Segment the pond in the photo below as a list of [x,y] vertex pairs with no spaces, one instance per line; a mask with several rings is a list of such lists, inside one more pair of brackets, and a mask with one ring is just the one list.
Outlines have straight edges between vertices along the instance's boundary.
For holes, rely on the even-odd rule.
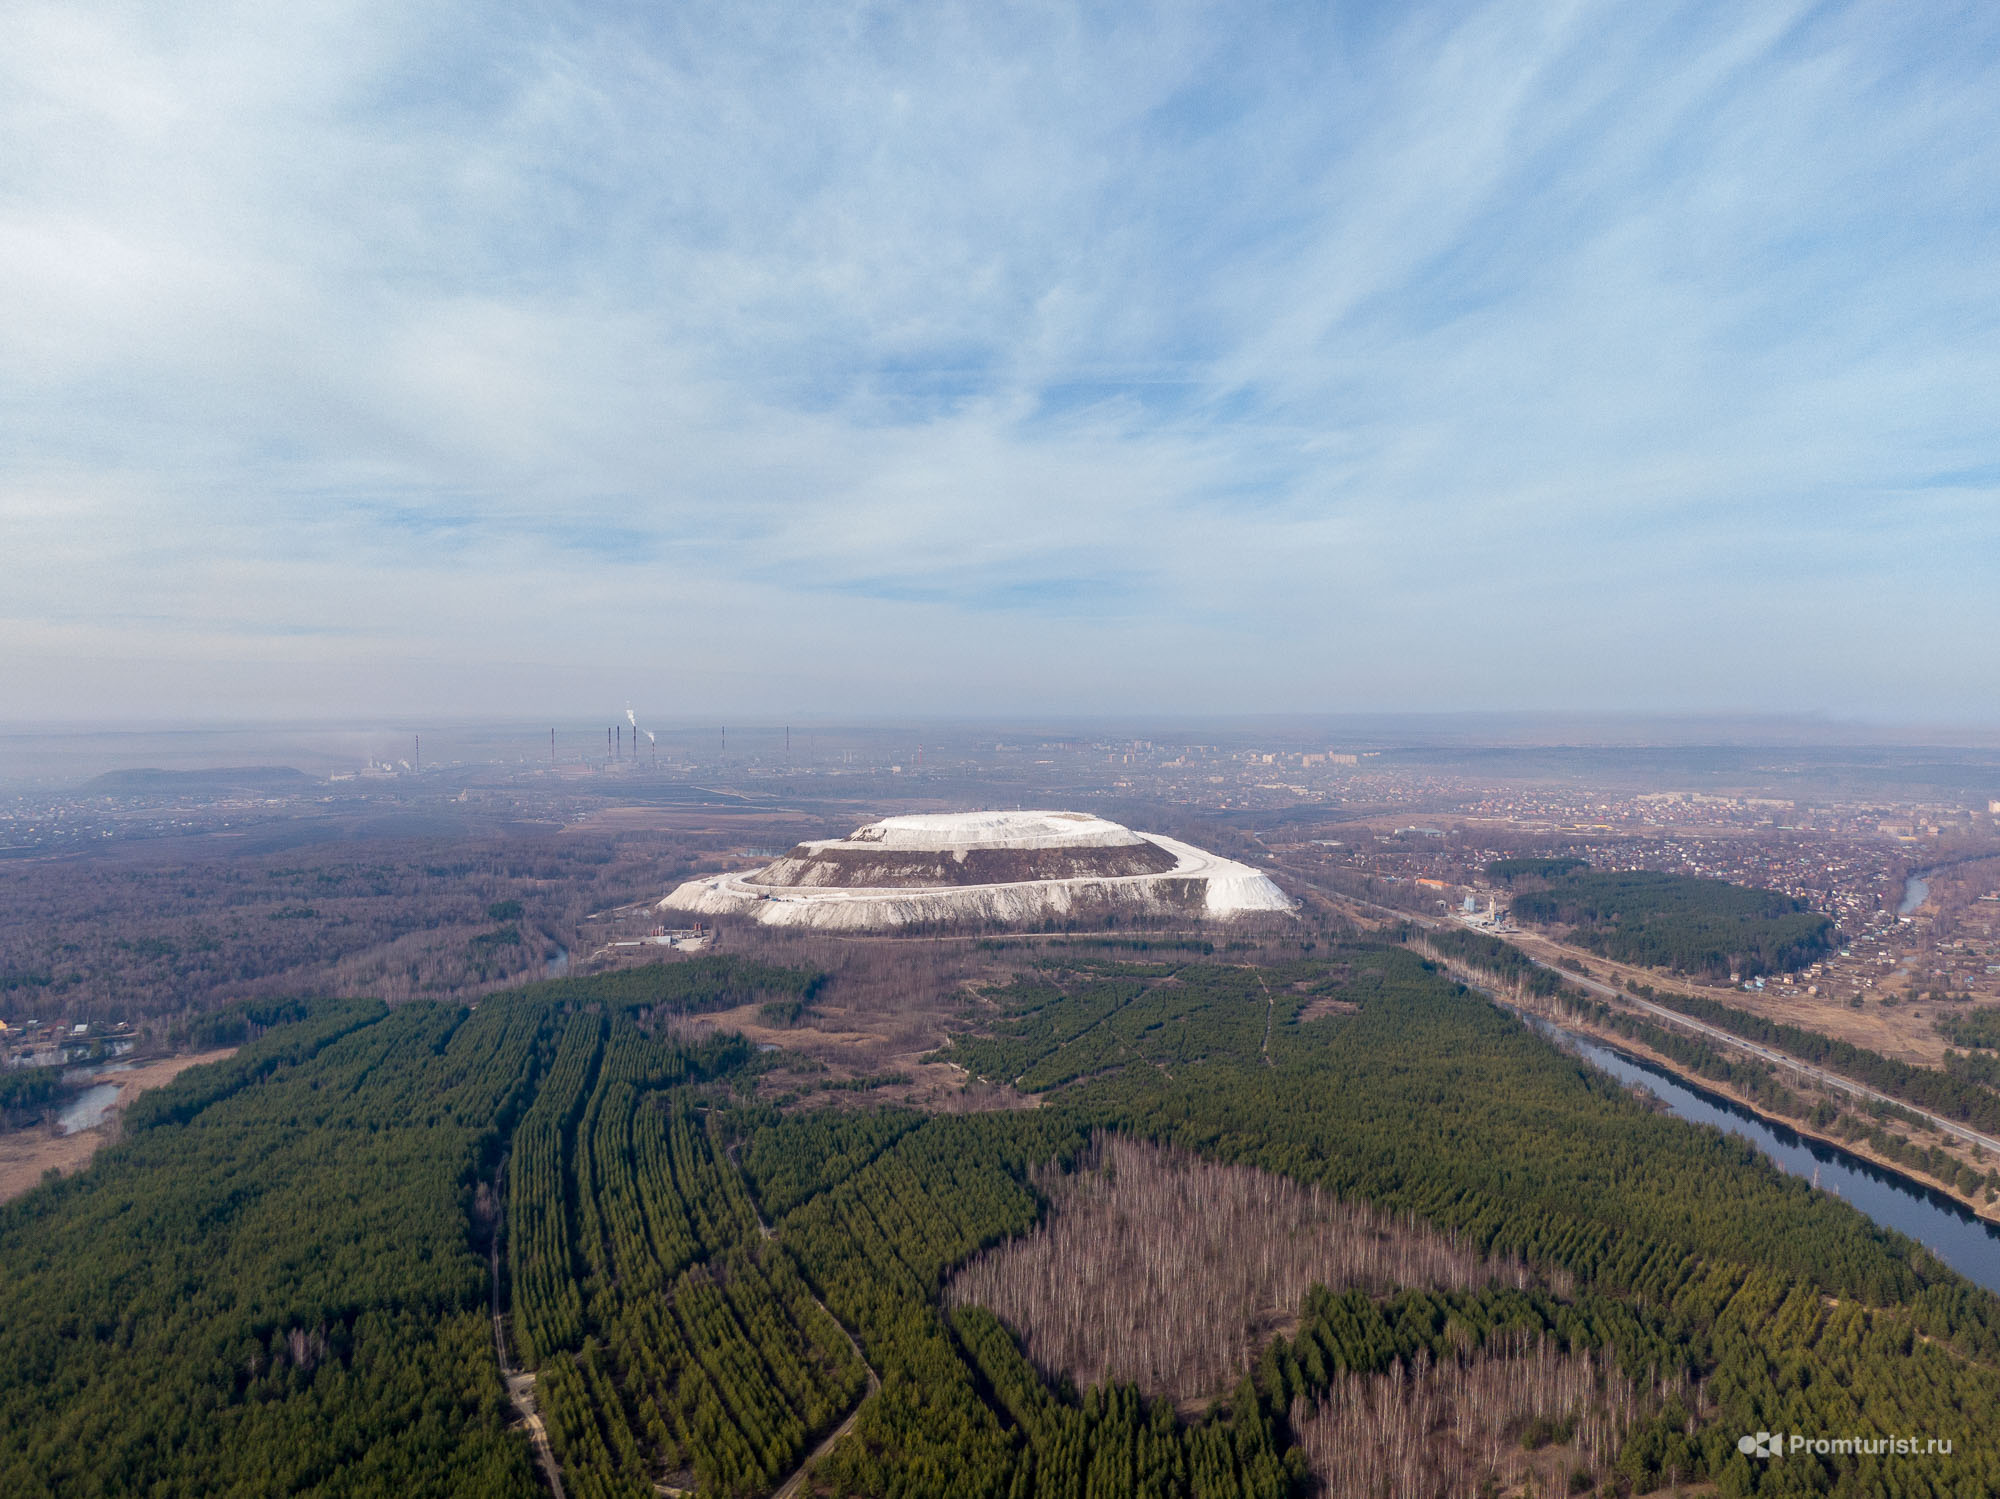
[[118,1096],[120,1085],[116,1083],[100,1083],[87,1088],[75,1096],[58,1114],[59,1131],[65,1135],[94,1128],[103,1123],[105,1116]]

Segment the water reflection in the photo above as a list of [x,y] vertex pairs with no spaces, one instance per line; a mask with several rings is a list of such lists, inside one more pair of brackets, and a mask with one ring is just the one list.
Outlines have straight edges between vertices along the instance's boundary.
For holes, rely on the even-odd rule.
[[1630,1057],[1531,1015],[1530,1024],[1625,1084],[1639,1084],[1662,1100],[1676,1117],[1715,1126],[1745,1139],[1783,1169],[1845,1199],[1876,1223],[1895,1229],[1929,1248],[1943,1262],[1978,1285],[2000,1293],[2000,1229],[1980,1219],[1947,1195],[1890,1172],[1837,1147],[1804,1137],[1787,1126],[1767,1121],[1728,1100],[1694,1087],[1655,1066]]
[[103,1083],[89,1087],[77,1095],[57,1116],[60,1133],[66,1135],[97,1127],[102,1123],[106,1114],[118,1096],[120,1085],[116,1083]]

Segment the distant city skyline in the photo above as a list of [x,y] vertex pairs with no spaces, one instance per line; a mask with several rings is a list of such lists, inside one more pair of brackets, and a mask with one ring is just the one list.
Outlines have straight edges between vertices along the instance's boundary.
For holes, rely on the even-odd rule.
[[1992,293],[2000,198],[2000,16],[1989,7],[1484,5],[1283,7],[543,7],[530,14],[387,5],[133,7],[32,1],[13,8],[0,81],[0,722],[569,719],[752,720],[1481,711],[1814,715],[1833,723],[2000,724],[2000,307]]

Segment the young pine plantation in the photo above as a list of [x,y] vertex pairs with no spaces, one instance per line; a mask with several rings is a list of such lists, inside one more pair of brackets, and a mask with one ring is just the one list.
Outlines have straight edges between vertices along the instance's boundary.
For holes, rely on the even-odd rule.
[[[0,1209],[0,1493],[532,1495],[543,1490],[522,1409],[531,1400],[571,1496],[829,1494],[1084,1498],[1637,1492],[1707,1482],[1730,1494],[1978,1495],[2000,1490],[2000,1303],[1847,1207],[1779,1174],[1737,1141],[1656,1115],[1404,949],[1353,943],[1299,962],[1103,962],[1078,952],[1033,960],[938,1058],[1039,1101],[1034,1109],[929,1114],[813,1095],[780,1110],[758,1084],[784,1057],[689,1024],[688,1015],[819,996],[819,974],[715,958],[534,985],[461,1005],[340,1000],[246,1016],[247,1046],[146,1096],[91,1168]],[[1920,1433],[1953,1439],[1951,1456],[1745,1456],[1736,1438],[1760,1430]]]

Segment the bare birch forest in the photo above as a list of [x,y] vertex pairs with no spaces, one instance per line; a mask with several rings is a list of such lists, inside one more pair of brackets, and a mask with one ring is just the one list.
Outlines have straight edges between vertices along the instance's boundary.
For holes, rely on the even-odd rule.
[[1550,1339],[1514,1337],[1467,1356],[1433,1363],[1427,1349],[1379,1374],[1340,1373],[1317,1404],[1294,1400],[1291,1427],[1328,1499],[1438,1499],[1484,1492],[1567,1492],[1579,1470],[1601,1484],[1640,1410],[1640,1391],[1605,1352],[1561,1352]]
[[1075,1172],[1051,1171],[1036,1184],[1052,1202],[1036,1230],[972,1259],[946,1286],[949,1305],[982,1304],[1017,1330],[1033,1363],[1081,1388],[1102,1382],[1132,1382],[1145,1392],[1190,1407],[1226,1392],[1251,1366],[1264,1341],[1293,1322],[1311,1285],[1385,1293],[1399,1286],[1456,1291],[1494,1283],[1525,1289],[1532,1277],[1521,1261],[1487,1259],[1411,1218],[1331,1196],[1254,1168],[1222,1164],[1119,1135],[1098,1134]]

